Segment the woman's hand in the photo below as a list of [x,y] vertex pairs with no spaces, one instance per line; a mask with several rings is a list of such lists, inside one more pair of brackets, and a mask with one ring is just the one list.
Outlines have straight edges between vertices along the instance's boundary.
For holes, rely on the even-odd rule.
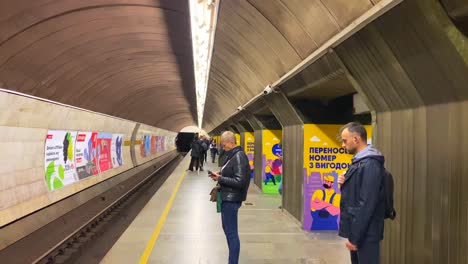
[[220,172],[213,172],[208,176],[211,178],[215,181],[219,181],[218,180],[221,176],[220,177]]

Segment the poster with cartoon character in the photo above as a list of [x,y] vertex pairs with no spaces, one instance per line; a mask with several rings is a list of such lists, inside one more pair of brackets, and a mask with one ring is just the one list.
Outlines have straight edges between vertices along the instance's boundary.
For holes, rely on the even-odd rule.
[[252,132],[244,132],[244,149],[249,161],[250,169],[251,167],[251,178],[254,178],[254,156],[255,140],[254,133]]
[[112,167],[115,168],[122,166],[123,164],[122,148],[123,144],[123,135],[121,134],[113,134],[112,137],[112,145],[111,149],[112,159]]
[[80,180],[99,173],[97,161],[97,132],[78,132],[77,135],[75,149],[75,160],[77,173]]
[[[304,127],[304,157],[303,188],[304,202],[303,229],[308,231],[331,230],[338,230],[339,222],[341,194],[337,181],[340,174],[345,172],[350,165],[352,156],[346,153],[338,139],[339,132],[342,125],[324,125],[306,124]],[[369,136],[371,136],[371,126],[365,126]]]
[[73,131],[49,130],[46,137],[45,148],[45,178],[47,186],[50,191],[58,189],[77,181],[78,177],[76,171],[75,158],[74,160],[75,150],[74,146],[75,144],[77,132]]
[[281,130],[262,130],[262,141],[263,146],[262,151],[263,178],[262,191],[263,193],[272,194],[279,194],[279,187],[282,180],[282,150],[281,146],[282,132]]

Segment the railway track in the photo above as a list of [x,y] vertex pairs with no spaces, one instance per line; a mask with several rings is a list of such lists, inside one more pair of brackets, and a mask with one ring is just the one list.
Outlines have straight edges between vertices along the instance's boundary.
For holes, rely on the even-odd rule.
[[[71,232],[63,233],[61,238],[56,238],[52,246],[48,246],[48,250],[39,255],[37,250],[32,250],[31,245],[36,245],[40,248],[40,243],[34,233],[26,237],[18,245],[12,244],[13,248],[6,248],[0,252],[0,259],[2,263],[33,263],[37,264],[68,263],[98,263],[132,221],[138,214],[144,206],[174,170],[183,158],[181,154],[162,166],[158,169],[148,174],[140,181],[133,184],[125,190],[120,190],[121,194],[109,204],[101,209],[92,216],[88,217],[86,221],[79,224]],[[87,214],[85,206],[74,209],[77,210],[83,210],[82,214]],[[123,188],[121,183],[113,188]],[[39,230],[42,234],[47,233],[45,230]],[[93,243],[96,241],[100,241],[100,243]],[[47,226],[43,228],[53,228]]]

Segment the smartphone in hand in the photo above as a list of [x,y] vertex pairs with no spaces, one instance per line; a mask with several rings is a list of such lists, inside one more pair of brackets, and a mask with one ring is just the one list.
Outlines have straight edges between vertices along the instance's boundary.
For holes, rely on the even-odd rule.
[[209,176],[212,175],[212,171],[208,170],[207,172]]

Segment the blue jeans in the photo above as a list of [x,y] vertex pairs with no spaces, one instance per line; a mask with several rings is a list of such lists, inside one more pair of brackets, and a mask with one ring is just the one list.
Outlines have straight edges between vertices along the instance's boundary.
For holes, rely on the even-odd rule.
[[229,251],[229,264],[238,264],[239,257],[240,251],[240,241],[238,233],[238,211],[241,206],[241,202],[229,202],[223,201],[221,208],[222,226],[227,240]]

